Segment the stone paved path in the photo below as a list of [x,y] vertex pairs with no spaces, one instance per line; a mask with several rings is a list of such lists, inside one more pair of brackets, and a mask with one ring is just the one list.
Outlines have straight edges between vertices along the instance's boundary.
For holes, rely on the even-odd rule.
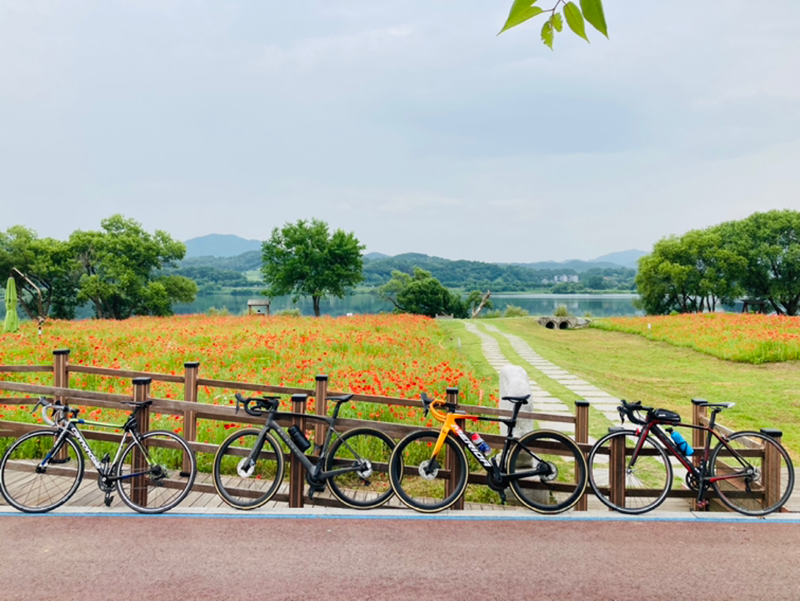
[[[551,414],[573,415],[573,411],[571,407],[541,388],[535,380],[529,380],[532,399],[532,404],[536,411],[540,411]],[[513,364],[503,354],[495,337],[485,333],[472,323],[464,322],[467,331],[479,337],[481,341],[483,353],[491,366],[499,372],[501,368]],[[539,422],[539,427],[553,429],[574,435],[574,424],[559,422]],[[500,332],[495,327],[493,331]]]

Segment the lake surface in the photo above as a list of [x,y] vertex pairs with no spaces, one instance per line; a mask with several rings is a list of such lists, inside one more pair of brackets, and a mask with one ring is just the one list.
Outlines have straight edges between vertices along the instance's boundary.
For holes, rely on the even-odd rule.
[[[497,294],[492,296],[494,307],[503,311],[509,304],[525,308],[531,315],[551,315],[559,305],[566,305],[572,315],[582,316],[589,312],[595,317],[623,316],[642,314],[632,306],[636,295],[559,295],[537,294]],[[349,313],[358,314],[371,314],[392,311],[393,305],[389,302],[378,299],[376,295],[368,293],[357,293],[341,299],[328,299],[321,301],[321,312],[328,315],[339,316]],[[231,314],[238,314],[247,311],[247,300],[253,297],[218,294],[198,297],[194,303],[174,306],[175,312],[179,314],[194,313],[205,313],[212,308],[221,309],[226,308]],[[313,306],[310,297],[301,297],[297,304],[293,304],[290,297],[277,297],[272,300],[271,313],[284,309],[299,308],[304,315],[313,315]]]

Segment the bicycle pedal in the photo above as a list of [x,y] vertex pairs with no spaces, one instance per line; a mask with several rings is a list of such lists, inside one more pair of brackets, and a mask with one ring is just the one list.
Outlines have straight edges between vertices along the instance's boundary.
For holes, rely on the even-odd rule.
[[113,502],[113,495],[106,495],[104,501],[104,503],[106,507],[110,507],[112,502]]
[[507,501],[506,495],[504,491],[499,491],[498,493],[500,497],[502,506],[503,505],[506,505]]
[[325,487],[311,486],[309,489],[309,500],[313,500],[315,494],[323,492],[325,489]]

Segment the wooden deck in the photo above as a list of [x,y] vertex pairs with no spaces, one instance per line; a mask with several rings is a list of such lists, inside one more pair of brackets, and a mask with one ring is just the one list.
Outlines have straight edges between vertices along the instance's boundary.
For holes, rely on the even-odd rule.
[[[207,492],[209,488],[213,489],[211,474],[199,473],[194,486],[201,490],[193,490],[176,510],[189,508],[200,509],[228,508],[225,502],[214,492]],[[85,508],[94,508],[103,507],[105,495],[99,488],[93,470],[88,470],[78,490],[63,507]],[[487,504],[466,502],[464,509],[471,511],[489,511],[493,512],[520,511],[521,507],[509,491],[509,503],[505,505]],[[689,512],[691,508],[689,498],[669,498],[654,512]],[[304,505],[308,507],[321,506],[341,506],[332,494],[327,490],[316,495],[314,501],[305,496]],[[798,489],[800,478],[800,468],[796,472],[796,484],[794,493],[785,507],[789,512],[800,512],[800,493]],[[18,484],[34,476],[28,469],[22,469],[9,472],[14,475],[8,485]],[[592,495],[588,495],[588,511],[603,511],[607,508]],[[262,509],[275,509],[288,508],[288,501],[271,500]],[[127,509],[116,490],[110,509]],[[405,509],[405,506],[394,496],[384,507],[388,508]],[[288,495],[288,482],[282,485],[276,496]],[[0,506],[7,506],[5,501],[0,495]],[[259,482],[251,481],[251,487],[259,486]],[[368,493],[362,491],[361,498],[365,499]]]

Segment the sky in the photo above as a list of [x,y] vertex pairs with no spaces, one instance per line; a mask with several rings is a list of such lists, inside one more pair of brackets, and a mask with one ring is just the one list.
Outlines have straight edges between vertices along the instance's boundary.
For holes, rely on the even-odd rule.
[[674,0],[658,3],[635,0],[604,0],[610,40],[590,29],[591,45],[567,32],[557,35],[553,52],[539,41],[540,18],[498,36],[512,0],[292,0],[0,0],[0,230],[21,223],[43,235],[64,239],[75,229],[97,229],[102,219],[117,212],[182,240],[217,232],[262,240],[283,223],[315,217],[355,234],[371,253],[419,252],[448,258],[506,262],[587,259],[630,248],[649,250],[658,239],[770,209],[800,209],[800,1],[774,0],[762,10],[743,0]]

